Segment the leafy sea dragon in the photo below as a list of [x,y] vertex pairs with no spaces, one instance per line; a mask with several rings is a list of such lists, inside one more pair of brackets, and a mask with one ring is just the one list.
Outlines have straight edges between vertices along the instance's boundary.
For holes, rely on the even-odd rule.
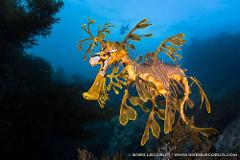
[[[85,41],[91,42],[84,55],[85,60],[87,52],[91,57],[89,63],[93,66],[100,64],[100,69],[91,87],[88,91],[83,93],[84,100],[97,100],[102,109],[109,98],[108,92],[112,89],[116,94],[120,94],[117,88],[121,89],[125,87],[120,108],[119,120],[121,125],[126,126],[129,120],[136,120],[137,116],[137,112],[132,107],[127,104],[127,99],[134,106],[140,106],[144,112],[150,112],[141,141],[142,147],[148,141],[150,128],[154,137],[159,138],[160,134],[160,126],[155,119],[155,114],[159,119],[164,121],[164,133],[167,134],[171,132],[175,121],[175,117],[179,115],[181,120],[197,135],[201,134],[206,137],[217,132],[214,128],[200,128],[195,126],[193,120],[189,119],[185,114],[187,107],[193,108],[193,102],[189,97],[191,92],[190,87],[195,83],[199,89],[201,97],[201,107],[204,102],[208,113],[211,112],[210,104],[206,95],[199,82],[196,78],[186,76],[185,71],[177,65],[170,65],[163,62],[158,56],[159,53],[165,53],[174,61],[180,60],[181,56],[177,53],[185,42],[183,33],[177,34],[163,41],[157,49],[153,52],[145,54],[143,63],[141,55],[136,61],[129,57],[129,51],[134,50],[135,46],[127,41],[131,40],[138,41],[143,37],[150,37],[152,34],[139,35],[134,33],[137,29],[143,29],[151,25],[148,23],[148,19],[144,19],[137,24],[126,36],[122,42],[113,42],[105,40],[105,36],[110,33],[109,29],[113,25],[110,23],[105,23],[102,29],[99,25],[97,36],[93,36],[90,29],[90,25],[95,23],[95,21],[89,18],[87,24],[82,25],[82,30],[86,32],[90,37],[82,40],[78,43],[81,50]],[[129,87],[134,85],[139,96],[132,96],[129,92]],[[95,46],[101,47],[100,52],[93,54],[92,53]],[[151,110],[144,105],[147,101],[151,102],[152,106]],[[164,101],[159,104],[157,100],[158,97],[163,97]],[[108,74],[109,68],[112,68],[112,72]],[[192,84],[190,86],[188,80],[192,80]],[[160,108],[164,104],[164,108]]]

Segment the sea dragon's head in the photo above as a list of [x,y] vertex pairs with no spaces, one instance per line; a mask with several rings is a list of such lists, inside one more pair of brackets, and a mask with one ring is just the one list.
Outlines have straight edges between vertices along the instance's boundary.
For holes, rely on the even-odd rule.
[[[137,24],[126,36],[122,42],[111,42],[104,39],[106,35],[110,33],[109,28],[113,26],[111,23],[105,23],[102,29],[99,25],[97,35],[98,36],[94,37],[90,30],[90,25],[95,23],[95,21],[91,19],[88,19],[88,23],[82,25],[82,30],[86,32],[91,37],[79,41],[79,49],[82,49],[83,43],[90,40],[89,46],[84,55],[84,59],[86,59],[86,54],[90,55],[90,59],[89,63],[93,66],[100,65],[100,69],[91,87],[88,91],[83,93],[83,98],[87,100],[98,100],[101,107],[105,104],[105,102],[108,98],[106,87],[106,81],[107,73],[109,66],[119,64],[118,62],[128,55],[128,51],[134,50],[135,48],[133,45],[128,43],[129,39],[136,41],[140,41],[141,37],[149,37],[153,34],[139,35],[132,33],[138,29],[143,29],[150,25],[147,19],[144,19]],[[99,52],[92,54],[96,45],[99,49],[100,47]]]
[[[107,99],[106,88],[106,77],[107,71],[110,65],[117,62],[121,60],[121,59],[126,53],[123,48],[120,42],[111,42],[104,40],[105,36],[110,33],[109,28],[109,27],[113,27],[111,23],[105,23],[102,29],[98,26],[98,33],[96,37],[94,37],[90,30],[90,25],[95,23],[95,21],[90,19],[89,19],[87,24],[82,25],[82,30],[89,34],[91,36],[90,37],[80,41],[79,44],[79,48],[82,49],[82,46],[84,42],[89,41],[91,41],[90,42],[89,46],[84,55],[84,59],[86,59],[86,56],[87,52],[90,57],[89,63],[93,66],[99,65],[100,69],[91,87],[88,91],[83,93],[83,98],[87,100],[103,100],[103,104],[106,99]],[[92,54],[96,45],[99,49],[100,48],[99,52]]]
[[126,52],[121,48],[119,43],[115,42],[106,42],[101,44],[101,48],[100,52],[96,53],[92,55],[89,61],[90,65],[93,66],[100,65],[100,69],[91,88],[86,92],[83,93],[83,95],[84,99],[89,100],[99,100],[101,97],[102,92],[106,92],[106,88],[105,86],[107,70],[108,70],[109,66],[116,63],[122,59],[126,54]]
[[90,66],[94,66],[98,64],[101,65],[100,74],[103,77],[105,77],[108,69],[110,65],[119,61],[126,55],[126,53],[123,48],[122,48],[120,43],[116,42],[107,42],[101,45],[101,51],[92,55],[89,62],[92,65]]

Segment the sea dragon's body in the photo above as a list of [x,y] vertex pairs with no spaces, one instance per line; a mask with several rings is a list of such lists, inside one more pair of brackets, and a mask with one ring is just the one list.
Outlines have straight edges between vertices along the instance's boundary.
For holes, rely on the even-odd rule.
[[[130,58],[129,56],[127,47],[134,47],[126,42],[130,39],[135,40],[140,40],[140,36],[133,33],[136,29],[142,29],[150,25],[147,23],[147,19],[144,19],[133,28],[122,42],[107,42],[103,40],[104,36],[104,32],[108,32],[109,22],[103,29],[98,31],[98,36],[94,38],[90,31],[89,25],[95,22],[89,19],[88,28],[83,27],[83,30],[90,34],[90,38],[80,41],[81,45],[86,40],[93,40],[93,42],[88,50],[89,54],[91,48],[92,50],[97,41],[101,44],[102,50],[98,53],[91,56],[90,63],[92,66],[99,64],[101,65],[100,70],[92,86],[88,92],[83,93],[83,97],[88,100],[97,100],[102,108],[104,107],[105,103],[109,98],[107,92],[113,89],[116,94],[120,93],[116,88],[122,89],[125,86],[124,94],[122,100],[119,119],[120,123],[125,126],[129,120],[136,120],[137,114],[135,110],[127,104],[127,98],[133,106],[140,106],[144,112],[149,112],[148,108],[143,105],[148,101],[151,101],[152,107],[141,142],[143,146],[147,141],[149,137],[149,129],[151,129],[154,137],[158,138],[160,134],[160,127],[154,117],[155,113],[160,119],[164,121],[164,134],[171,132],[175,121],[177,111],[182,121],[193,130],[196,134],[200,133],[207,137],[208,135],[216,132],[216,130],[212,128],[199,128],[195,126],[193,121],[188,119],[184,112],[185,112],[187,104],[191,108],[193,108],[193,102],[189,99],[190,89],[188,79],[192,80],[199,88],[201,95],[201,104],[205,101],[208,113],[211,113],[210,105],[204,92],[196,78],[192,77],[187,77],[184,70],[177,65],[172,65],[166,64],[157,57],[160,52],[165,53],[174,61],[180,56],[176,53],[185,42],[183,39],[184,34],[178,34],[171,37],[162,42],[155,52],[147,53],[144,58],[144,62],[142,62],[142,57],[140,57],[138,61]],[[132,86],[135,85],[138,95],[134,97],[129,92],[129,86]],[[164,109],[161,109],[157,99],[159,97],[164,97]],[[107,74],[107,70],[111,64],[113,67],[112,73]],[[106,78],[109,78],[109,82],[106,87]],[[151,34],[143,35],[143,37],[147,37]]]

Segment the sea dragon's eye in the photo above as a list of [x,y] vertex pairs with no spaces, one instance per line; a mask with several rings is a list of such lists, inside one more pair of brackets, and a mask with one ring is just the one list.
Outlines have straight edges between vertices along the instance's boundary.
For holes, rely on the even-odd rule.
[[103,59],[107,59],[110,54],[108,51],[107,52],[103,52],[101,55],[102,60]]

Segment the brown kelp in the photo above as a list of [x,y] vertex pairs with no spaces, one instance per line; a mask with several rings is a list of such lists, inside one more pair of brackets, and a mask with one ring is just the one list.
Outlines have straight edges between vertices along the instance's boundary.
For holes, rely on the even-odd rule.
[[[90,30],[90,25],[94,24],[95,20],[89,19],[87,24],[83,24],[82,28],[90,37],[80,41],[79,48],[82,49],[83,42],[90,41],[89,46],[86,52],[91,56],[89,63],[93,66],[99,64],[100,68],[99,72],[92,86],[88,91],[83,93],[83,97],[87,100],[97,100],[102,109],[109,98],[108,92],[112,89],[117,94],[119,94],[118,89],[125,87],[120,110],[119,120],[122,125],[126,126],[129,120],[136,120],[137,116],[137,112],[134,108],[127,104],[127,99],[134,106],[140,106],[145,113],[150,112],[142,138],[141,143],[142,147],[147,142],[151,130],[153,136],[159,138],[161,128],[155,118],[155,114],[159,119],[164,121],[164,127],[163,129],[165,134],[171,132],[177,116],[178,115],[186,126],[188,126],[196,135],[200,134],[207,137],[217,131],[213,128],[200,128],[195,126],[193,122],[186,115],[187,106],[193,109],[194,104],[190,97],[191,92],[190,88],[195,83],[199,89],[201,97],[201,107],[204,102],[208,113],[211,112],[209,101],[199,81],[194,77],[190,77],[186,76],[185,71],[178,65],[172,65],[164,63],[158,56],[159,53],[163,53],[167,55],[175,62],[182,58],[178,53],[185,42],[183,33],[177,34],[163,41],[157,49],[153,52],[147,53],[144,58],[144,62],[142,62],[142,57],[139,57],[137,61],[130,58],[128,52],[135,49],[134,45],[129,43],[129,40],[139,41],[144,37],[150,37],[153,35],[151,34],[140,35],[135,33],[136,30],[143,29],[151,25],[148,21],[148,19],[144,19],[137,24],[126,36],[124,40],[120,42],[105,41],[105,36],[110,33],[109,28],[113,25],[110,23],[105,23],[102,29],[99,25],[97,35],[95,38]],[[132,96],[129,92],[129,87],[134,85],[139,96]],[[92,54],[93,48],[99,45],[100,43],[101,51],[98,53]],[[162,96],[164,99],[164,108],[159,108],[163,103],[158,103],[157,98]],[[151,109],[147,108],[144,103],[150,101],[152,105]],[[111,73],[106,72],[111,68],[113,68]],[[189,81],[193,82],[189,85]]]

